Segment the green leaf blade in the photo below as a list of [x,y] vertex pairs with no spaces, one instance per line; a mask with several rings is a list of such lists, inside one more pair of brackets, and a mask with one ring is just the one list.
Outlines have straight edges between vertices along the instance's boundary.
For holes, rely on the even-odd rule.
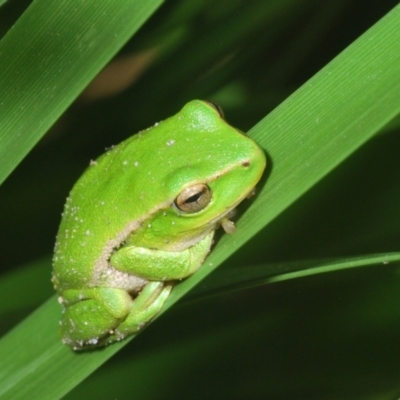
[[400,112],[400,31],[398,27],[400,23],[400,6],[398,6],[344,51],[251,130],[249,134],[265,148],[273,163],[271,175],[264,190],[260,195],[256,206],[249,213],[250,219],[248,223],[259,228],[274,218],[300,196],[374,135]]
[[2,40],[0,44],[0,90],[2,95],[0,109],[0,184],[88,84],[162,2],[162,0],[151,0],[144,2],[127,0],[116,3],[110,2],[84,1],[54,2],[50,0],[42,0],[34,2]]

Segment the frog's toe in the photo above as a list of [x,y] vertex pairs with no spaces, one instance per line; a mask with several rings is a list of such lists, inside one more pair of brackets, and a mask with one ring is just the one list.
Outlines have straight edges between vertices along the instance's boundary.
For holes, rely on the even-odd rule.
[[119,325],[114,334],[110,336],[108,343],[121,340],[127,336],[137,332],[146,324],[158,314],[169,295],[172,289],[172,285],[163,286],[166,284],[159,282],[150,282],[142,291],[133,302],[131,311],[123,323]]

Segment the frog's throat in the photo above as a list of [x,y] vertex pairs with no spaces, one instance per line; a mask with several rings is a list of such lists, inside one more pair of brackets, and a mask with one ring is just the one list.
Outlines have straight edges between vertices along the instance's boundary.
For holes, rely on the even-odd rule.
[[93,274],[91,280],[91,285],[96,286],[98,282],[100,282],[105,272],[109,269],[115,270],[109,263],[110,258],[114,251],[120,247],[129,236],[139,229],[143,222],[148,219],[152,215],[161,209],[167,208],[171,203],[170,199],[167,201],[152,209],[146,214],[139,219],[134,221],[130,221],[116,236],[115,238],[108,240],[99,258],[95,262]]

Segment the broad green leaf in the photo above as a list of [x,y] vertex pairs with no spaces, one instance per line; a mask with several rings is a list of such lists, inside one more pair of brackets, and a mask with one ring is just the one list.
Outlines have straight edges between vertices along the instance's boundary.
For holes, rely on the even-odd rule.
[[98,73],[160,4],[163,0],[125,0],[117,2],[100,2],[95,0],[58,2],[50,0],[38,0],[33,2],[28,9],[0,42],[0,90],[2,94],[0,108],[0,184]]

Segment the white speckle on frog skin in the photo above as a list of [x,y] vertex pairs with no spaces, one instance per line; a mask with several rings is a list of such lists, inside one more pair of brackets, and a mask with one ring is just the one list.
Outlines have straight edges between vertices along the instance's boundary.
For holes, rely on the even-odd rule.
[[139,166],[139,162],[137,161],[135,161],[134,164],[135,167],[138,167]]
[[175,144],[175,140],[172,139],[166,142],[167,146],[171,146]]
[[128,163],[129,162],[125,160],[124,162],[123,160],[123,165],[127,165]]

